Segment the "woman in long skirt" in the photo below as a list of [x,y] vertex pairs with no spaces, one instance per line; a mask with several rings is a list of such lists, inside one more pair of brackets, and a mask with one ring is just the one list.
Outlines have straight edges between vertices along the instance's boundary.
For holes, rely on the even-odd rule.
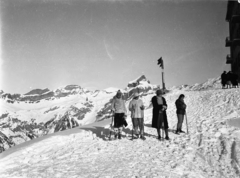
[[168,131],[168,123],[166,111],[167,110],[167,106],[166,99],[161,95],[163,95],[163,91],[161,90],[157,90],[156,92],[156,96],[153,97],[151,101],[153,106],[152,124],[152,127],[157,129],[158,137],[158,139],[161,139],[161,135],[160,130],[161,128],[165,130],[165,135],[166,135],[165,139],[168,140],[169,140]]

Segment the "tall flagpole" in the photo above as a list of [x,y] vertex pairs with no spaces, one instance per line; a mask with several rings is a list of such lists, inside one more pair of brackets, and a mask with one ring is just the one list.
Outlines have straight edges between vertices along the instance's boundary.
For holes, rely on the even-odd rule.
[[162,88],[164,92],[166,88],[165,86],[164,73],[164,63],[162,58],[161,56],[158,60],[158,64],[162,69]]
[[164,92],[166,88],[165,87],[164,73],[164,63],[162,59],[162,84],[163,90]]

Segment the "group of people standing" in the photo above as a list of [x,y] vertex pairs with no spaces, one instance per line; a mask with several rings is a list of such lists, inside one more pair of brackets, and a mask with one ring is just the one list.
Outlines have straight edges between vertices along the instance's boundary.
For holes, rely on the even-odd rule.
[[225,70],[221,75],[221,79],[222,87],[223,89],[228,88],[238,88],[239,84],[238,83],[238,75],[233,73],[234,72],[230,71],[227,73]]
[[[161,134],[160,129],[164,130],[165,134],[165,139],[169,141],[168,127],[169,129],[166,109],[167,111],[167,104],[166,99],[161,95],[165,94],[160,89],[156,91],[156,95],[152,97],[151,102],[153,107],[152,114],[152,127],[157,129],[158,139],[162,139],[164,137]],[[131,116],[133,127],[134,132],[137,138],[146,139],[144,135],[144,110],[145,108],[143,102],[139,97],[139,93],[135,93],[132,100],[130,101],[128,109],[131,113]],[[126,121],[127,113],[127,109],[120,89],[115,96],[112,101],[112,110],[114,113],[114,125],[113,125],[115,133],[115,138],[121,139],[122,132],[123,126]],[[178,120],[176,131],[175,134],[184,133],[182,130],[182,125],[184,117],[186,110],[186,105],[184,101],[185,95],[181,94],[175,103],[177,111],[176,112]]]

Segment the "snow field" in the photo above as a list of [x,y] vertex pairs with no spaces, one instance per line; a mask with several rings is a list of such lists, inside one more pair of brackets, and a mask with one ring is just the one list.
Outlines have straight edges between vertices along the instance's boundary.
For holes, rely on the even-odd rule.
[[[239,89],[233,89],[227,90],[215,89],[217,90],[195,91],[186,91],[174,90],[165,96],[168,106],[167,112],[169,125],[169,133],[170,141],[161,141],[157,140],[157,133],[155,129],[151,128],[152,109],[149,105],[153,93],[142,98],[147,109],[145,111],[145,135],[147,139],[144,141],[138,139],[131,141],[131,130],[132,126],[130,117],[127,118],[129,126],[123,130],[123,138],[120,140],[108,141],[107,139],[109,132],[108,128],[111,119],[102,122],[94,123],[89,126],[84,126],[56,133],[21,144],[4,152],[0,156],[0,178],[25,177],[23,178],[36,177],[42,178],[49,177],[77,177],[144,177],[199,178],[235,178],[239,177],[240,145],[239,137],[240,131],[238,127],[230,127],[227,123],[228,119],[238,118],[240,114],[240,93]],[[185,134],[177,135],[173,133],[176,127],[177,121],[175,105],[175,101],[181,93],[186,95],[185,101],[187,105],[187,114],[189,134]],[[186,131],[185,119],[182,129]]]

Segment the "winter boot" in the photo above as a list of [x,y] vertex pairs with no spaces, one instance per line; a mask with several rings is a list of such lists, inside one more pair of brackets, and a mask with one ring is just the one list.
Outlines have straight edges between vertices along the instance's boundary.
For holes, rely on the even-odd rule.
[[166,140],[170,140],[170,139],[167,135],[165,138]]
[[165,139],[168,140],[169,140],[168,133],[168,129],[165,129],[165,133],[166,135]]
[[118,139],[121,139],[121,133],[118,134]]
[[145,135],[141,135],[140,137],[142,140],[146,140],[147,139],[143,136]]
[[186,133],[184,131],[181,130],[178,132],[182,133]]

